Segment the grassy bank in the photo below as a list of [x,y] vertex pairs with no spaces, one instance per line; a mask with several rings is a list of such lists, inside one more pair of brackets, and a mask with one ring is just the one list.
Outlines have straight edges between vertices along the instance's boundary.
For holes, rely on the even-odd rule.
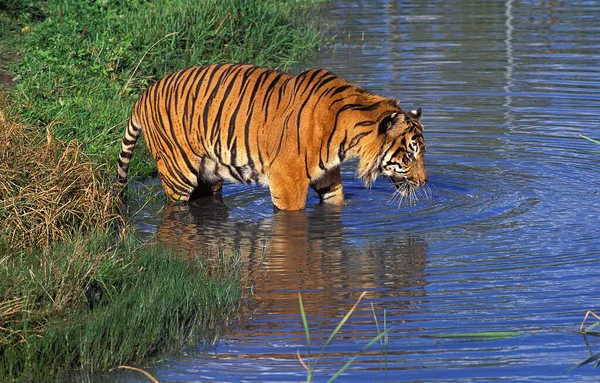
[[[50,381],[75,370],[104,371],[120,363],[136,364],[154,356],[189,345],[201,339],[213,338],[236,310],[240,299],[239,260],[235,254],[219,254],[210,261],[180,257],[170,251],[141,244],[118,215],[118,203],[111,189],[119,141],[132,103],[143,88],[167,73],[188,66],[219,62],[245,62],[284,68],[313,51],[321,36],[311,20],[312,1],[253,0],[161,0],[149,1],[99,0],[25,1],[13,0],[0,3],[0,90],[4,95],[0,101],[0,381]],[[154,166],[141,145],[133,164],[133,174],[150,175]]]
[[0,306],[0,320],[3,324],[0,334],[0,381],[50,381],[77,369],[90,372],[107,370],[117,365],[142,363],[148,358],[187,346],[193,346],[201,339],[212,339],[217,336],[238,305],[241,291],[239,279],[235,269],[220,277],[209,276],[207,262],[186,260],[163,249],[147,248],[131,239],[116,243],[110,235],[101,233],[73,238],[48,249],[33,251],[16,258],[4,260],[0,268],[0,294],[4,298]]
[[105,181],[103,168],[84,154],[76,140],[66,143],[50,134],[7,119],[0,113],[0,251],[0,381],[49,381],[73,370],[104,371],[118,364],[142,362],[146,358],[193,344],[200,339],[213,338],[238,307],[241,293],[239,258],[234,254],[220,254],[209,263],[205,258],[183,258],[164,249],[146,246],[135,240],[135,236],[120,232],[116,228],[123,227],[121,219],[115,212],[116,201],[109,183]]

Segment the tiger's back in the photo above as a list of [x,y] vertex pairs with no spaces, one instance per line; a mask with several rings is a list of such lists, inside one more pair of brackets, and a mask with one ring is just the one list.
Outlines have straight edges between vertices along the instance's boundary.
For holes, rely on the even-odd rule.
[[[165,193],[173,200],[186,201],[195,195],[206,194],[219,189],[223,180],[245,183],[257,183],[270,187],[273,203],[279,208],[289,210],[302,209],[305,204],[307,190],[310,185],[318,192],[324,202],[341,203],[343,199],[339,166],[343,160],[359,155],[364,144],[382,134],[380,124],[393,116],[408,116],[399,108],[398,101],[370,94],[325,70],[311,70],[296,76],[256,66],[236,64],[225,64],[190,68],[168,75],[148,88],[134,104],[129,124],[122,141],[118,178],[121,185],[126,182],[127,169],[137,137],[143,130],[150,151],[155,160]],[[365,157],[377,157],[384,141],[363,152]]]

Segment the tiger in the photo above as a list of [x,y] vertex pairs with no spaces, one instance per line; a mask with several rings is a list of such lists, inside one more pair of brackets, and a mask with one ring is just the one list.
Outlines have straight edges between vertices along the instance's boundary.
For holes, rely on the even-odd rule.
[[323,204],[344,204],[340,164],[358,157],[356,175],[369,188],[379,175],[390,179],[400,195],[410,195],[428,182],[424,161],[425,146],[420,108],[406,112],[402,110],[398,99],[379,96],[349,82],[324,69],[311,69],[296,75],[251,64],[214,64],[188,68],[167,75],[147,88],[135,101],[121,144],[118,162],[117,185],[122,188],[126,186],[128,169],[137,140],[143,130],[148,148],[155,161],[163,189],[169,200],[183,202],[220,192],[224,181],[268,186],[273,205],[279,210],[301,210],[305,208],[309,187],[315,190]]

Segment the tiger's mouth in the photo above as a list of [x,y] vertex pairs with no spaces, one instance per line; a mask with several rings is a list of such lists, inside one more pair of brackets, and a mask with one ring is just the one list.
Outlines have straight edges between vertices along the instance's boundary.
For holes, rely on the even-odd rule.
[[419,188],[425,185],[428,181],[415,180],[415,179],[403,176],[391,176],[387,178],[389,178],[396,189],[396,193],[398,193],[405,197],[413,195]]
[[431,193],[429,189],[426,185],[427,183],[427,179],[422,180],[401,176],[399,177],[388,177],[392,182],[396,190],[393,193],[389,200],[390,203],[397,203],[399,209],[404,203],[408,205],[414,205],[422,198],[429,200],[431,199]]

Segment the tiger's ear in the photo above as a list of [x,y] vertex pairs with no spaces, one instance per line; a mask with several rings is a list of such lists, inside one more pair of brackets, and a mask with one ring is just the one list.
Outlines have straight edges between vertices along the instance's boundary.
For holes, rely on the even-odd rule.
[[403,113],[394,112],[390,114],[383,118],[378,127],[378,134],[383,134],[389,131],[397,122],[401,122],[404,118]]
[[421,119],[421,111],[422,113],[421,107],[420,107],[415,110],[411,110],[410,113],[412,117],[418,121]]

